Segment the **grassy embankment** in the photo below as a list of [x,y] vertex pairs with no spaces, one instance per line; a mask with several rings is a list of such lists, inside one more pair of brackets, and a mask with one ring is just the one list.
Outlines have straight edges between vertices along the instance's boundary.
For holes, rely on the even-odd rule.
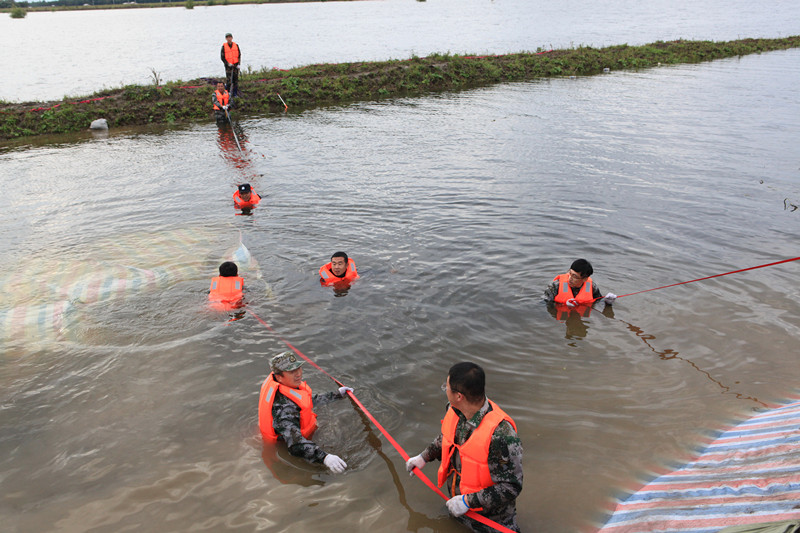
[[[745,39],[724,42],[684,41],[658,42],[641,46],[618,45],[600,49],[589,47],[533,53],[522,53],[483,57],[444,55],[390,61],[311,65],[284,71],[272,70],[243,74],[240,80],[241,98],[236,102],[240,113],[263,113],[284,111],[278,92],[293,110],[316,106],[421,94],[433,91],[461,89],[502,82],[554,77],[590,75],[600,73],[606,68],[613,70],[646,68],[666,64],[693,63],[768,51],[800,47],[800,35],[777,39]],[[161,86],[143,86],[131,85],[116,89],[105,90],[88,97],[65,99],[59,102],[15,104],[0,103],[0,140],[36,135],[84,130],[95,118],[107,118],[110,127],[156,123],[170,124],[180,122],[211,119],[213,115],[211,105],[213,86],[206,79],[189,82],[171,82]]]

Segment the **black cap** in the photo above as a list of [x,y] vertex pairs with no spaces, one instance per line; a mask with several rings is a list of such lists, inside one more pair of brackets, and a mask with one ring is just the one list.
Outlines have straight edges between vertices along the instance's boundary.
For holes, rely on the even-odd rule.
[[230,37],[232,37],[232,34],[230,33],[226,33],[225,36],[225,38]]
[[246,193],[251,192],[251,187],[249,183],[246,183],[239,186],[239,192],[242,193]]

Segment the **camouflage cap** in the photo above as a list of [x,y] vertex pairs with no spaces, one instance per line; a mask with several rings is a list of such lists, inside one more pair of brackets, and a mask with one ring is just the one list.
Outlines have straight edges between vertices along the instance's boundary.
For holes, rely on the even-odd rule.
[[273,357],[270,362],[270,367],[273,372],[280,372],[293,371],[301,367],[306,362],[298,360],[294,353],[286,351],[279,354]]

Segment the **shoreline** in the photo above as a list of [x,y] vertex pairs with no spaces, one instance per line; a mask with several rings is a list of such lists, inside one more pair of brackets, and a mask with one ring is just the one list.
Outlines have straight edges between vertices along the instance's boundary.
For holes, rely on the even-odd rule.
[[[618,45],[601,48],[585,47],[483,56],[441,54],[400,60],[309,65],[286,70],[275,69],[240,73],[239,84],[240,95],[234,108],[239,115],[284,112],[281,97],[292,110],[419,95],[428,93],[472,88],[506,82],[558,77],[585,76],[618,70],[635,70],[663,65],[688,64],[771,51],[800,47],[800,35],[773,39],[742,39],[722,42],[681,40],[665,42],[661,41],[639,46]],[[0,103],[0,142],[25,137],[86,130],[94,119],[105,118],[111,128],[151,124],[171,124],[213,120],[211,101],[215,81],[221,76],[155,85],[130,85],[101,91],[88,96],[48,102]]]
[[[205,7],[252,4],[307,3],[333,1],[360,1],[358,0],[197,0],[193,0],[190,8],[186,0],[169,0],[162,2],[133,2],[129,0],[119,0],[119,3],[111,3],[96,5],[86,3],[79,5],[53,5],[46,6],[35,3],[29,3],[27,7],[21,8],[28,12],[43,12],[76,11],[156,8],[180,7],[190,9],[197,7]],[[10,13],[12,8],[0,8],[0,13]]]

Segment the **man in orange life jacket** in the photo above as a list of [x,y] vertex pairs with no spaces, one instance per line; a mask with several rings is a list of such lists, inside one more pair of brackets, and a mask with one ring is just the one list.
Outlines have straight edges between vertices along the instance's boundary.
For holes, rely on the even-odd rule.
[[250,209],[256,206],[260,202],[261,198],[258,194],[253,191],[249,183],[241,184],[233,195],[234,206],[238,209]]
[[573,313],[583,316],[589,316],[593,303],[598,300],[603,301],[610,312],[610,308],[617,296],[612,293],[608,293],[603,297],[599,289],[590,277],[593,272],[591,264],[585,259],[577,259],[572,264],[568,272],[557,276],[545,291],[544,296],[548,304],[552,303],[558,319],[566,318]]
[[336,288],[345,288],[349,287],[350,283],[359,277],[356,268],[355,262],[345,252],[337,251],[331,257],[330,262],[322,266],[319,271],[321,286],[329,286],[333,285]]
[[411,458],[406,463],[407,470],[413,475],[414,468],[422,469],[426,463],[436,459],[441,461],[438,473],[438,485],[447,484],[451,497],[446,503],[449,512],[476,532],[495,531],[480,523],[462,516],[471,509],[518,533],[515,502],[522,489],[523,474],[522,467],[523,450],[514,422],[500,407],[485,397],[485,375],[483,369],[475,363],[463,362],[452,366],[442,387],[449,402],[441,427],[441,433],[421,454]]
[[322,463],[334,473],[343,473],[348,465],[338,456],[324,452],[310,439],[316,429],[316,415],[313,410],[314,406],[322,405],[346,396],[348,391],[354,391],[349,387],[341,387],[336,391],[320,394],[313,394],[310,388],[302,378],[304,361],[299,361],[293,353],[284,352],[272,358],[270,364],[272,372],[262,385],[258,407],[259,425],[263,440],[267,442],[285,441],[290,454],[305,459],[310,462]]
[[227,88],[234,97],[238,97],[238,73],[241,61],[241,52],[238,44],[234,42],[231,33],[225,34],[226,42],[222,45],[220,57],[225,66],[227,84]]
[[225,88],[224,83],[220,81],[217,84],[217,89],[212,95],[212,102],[217,123],[220,124],[224,123],[228,120],[226,114],[230,106],[229,103],[230,98],[228,92]]
[[229,311],[241,307],[242,303],[244,287],[242,278],[238,276],[238,268],[236,264],[227,260],[219,266],[219,276],[212,278],[211,285],[209,291],[209,299],[213,308],[223,311]]

